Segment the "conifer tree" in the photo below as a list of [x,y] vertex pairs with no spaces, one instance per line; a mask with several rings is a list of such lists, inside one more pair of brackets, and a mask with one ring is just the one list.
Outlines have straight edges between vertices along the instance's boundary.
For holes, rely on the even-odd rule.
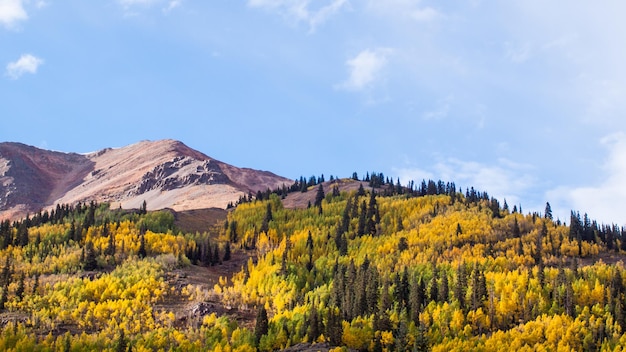
[[15,294],[16,298],[20,301],[22,300],[25,288],[25,274],[22,272],[20,275],[18,282],[18,285],[16,289]]
[[84,256],[83,269],[87,271],[95,270],[98,268],[98,264],[96,258],[96,254],[95,249],[92,242],[91,241],[87,241],[84,248],[85,255]]
[[359,219],[357,230],[357,236],[362,236],[365,234],[367,222],[367,206],[365,200],[361,203]]
[[321,208],[322,204],[322,202],[324,199],[325,195],[324,191],[323,186],[322,184],[319,184],[315,199],[314,205]]
[[140,239],[140,245],[138,251],[138,256],[141,258],[145,258],[147,255],[145,240],[145,235],[142,233],[141,232]]
[[455,299],[459,302],[459,306],[464,312],[466,308],[465,295],[467,284],[465,269],[463,265],[459,264],[457,268],[456,275],[456,282],[454,288],[453,294]]
[[230,244],[228,241],[225,245],[224,250],[224,254],[223,261],[229,261],[231,258],[231,251]]
[[256,344],[259,344],[262,336],[267,334],[269,329],[269,323],[268,319],[267,312],[263,304],[261,304],[257,311],[255,327],[254,331]]
[[439,295],[438,302],[446,302],[448,301],[449,293],[449,287],[447,274],[444,271],[442,274],[440,287],[439,291]]

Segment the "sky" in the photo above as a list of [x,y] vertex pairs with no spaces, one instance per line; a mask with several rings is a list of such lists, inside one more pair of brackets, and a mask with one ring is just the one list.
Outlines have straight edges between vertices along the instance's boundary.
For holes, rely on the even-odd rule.
[[555,215],[569,223],[570,209],[602,222],[626,225],[626,20],[626,1],[608,0],[603,2],[534,0],[490,1],[360,0],[44,0],[0,0],[0,141],[12,141],[58,151],[86,153],[108,147],[121,147],[143,140],[176,139],[212,157],[236,166],[267,170],[292,179],[317,175],[345,177],[375,171],[402,181],[429,179],[452,181],[461,189],[471,186],[527,211],[543,211],[548,201]]

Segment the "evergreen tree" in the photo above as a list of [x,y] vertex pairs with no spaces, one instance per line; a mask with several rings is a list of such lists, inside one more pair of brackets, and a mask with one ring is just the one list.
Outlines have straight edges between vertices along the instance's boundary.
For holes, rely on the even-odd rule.
[[237,228],[237,222],[234,220],[229,223],[229,238],[231,243],[237,243],[238,239]]
[[553,220],[553,216],[551,207],[549,202],[546,202],[546,204],[544,214],[544,218],[551,220]]
[[332,196],[335,197],[339,197],[340,195],[340,191],[338,186],[336,185],[335,184],[332,188]]
[[426,328],[421,322],[418,326],[417,335],[415,338],[415,342],[413,350],[415,352],[426,352],[430,351]]
[[98,268],[98,264],[96,258],[96,254],[95,249],[92,242],[91,241],[87,241],[84,248],[85,256],[84,254],[83,269],[86,271],[90,271],[95,270]]
[[320,335],[321,335],[320,322],[317,309],[315,305],[316,304],[312,304],[310,310],[308,320],[308,326],[307,333],[308,341],[311,343],[315,342]]
[[357,191],[357,197],[360,197],[365,195],[365,191],[362,183],[361,182]]
[[219,250],[219,245],[217,242],[214,247],[211,265],[213,265],[222,264],[220,255]]
[[138,256],[141,258],[145,258],[147,255],[145,239],[145,235],[142,233],[140,236],[140,246],[138,252]]
[[231,258],[231,252],[230,243],[226,242],[228,243],[225,244],[224,251],[223,261],[229,261]]
[[341,315],[338,309],[333,308],[329,308],[328,313],[325,336],[329,338],[329,341],[332,346],[338,346],[342,344],[342,337],[343,331]]
[[440,287],[439,292],[439,297],[438,302],[446,302],[448,301],[449,293],[449,287],[447,274],[444,271],[442,274]]
[[264,305],[261,305],[257,312],[256,320],[254,333],[255,335],[255,341],[258,346],[262,336],[267,334],[269,330],[269,323],[266,309],[265,309]]
[[16,289],[15,294],[16,298],[20,301],[22,300],[25,288],[25,276],[23,272],[20,275],[18,282],[18,285]]
[[453,294],[455,299],[459,302],[459,306],[464,312],[466,309],[465,294],[466,292],[467,282],[465,270],[464,266],[460,263],[457,268],[456,275],[456,282],[454,288]]
[[260,229],[260,233],[261,232],[267,233],[269,230],[269,222],[273,220],[273,215],[271,205],[271,203],[267,202],[266,212]]
[[322,202],[324,199],[325,195],[324,190],[322,184],[319,184],[315,199],[314,205],[321,208],[322,204]]
[[423,287],[421,283],[421,279],[416,276],[413,276],[411,281],[410,290],[409,303],[409,307],[410,319],[417,324],[419,321],[419,314],[421,313],[422,307],[424,303],[424,291]]
[[361,203],[359,219],[357,230],[357,236],[363,236],[365,233],[367,222],[367,206],[365,200]]
[[127,344],[124,332],[124,329],[120,329],[120,333],[118,336],[118,337],[116,345],[116,352],[126,352],[127,348]]

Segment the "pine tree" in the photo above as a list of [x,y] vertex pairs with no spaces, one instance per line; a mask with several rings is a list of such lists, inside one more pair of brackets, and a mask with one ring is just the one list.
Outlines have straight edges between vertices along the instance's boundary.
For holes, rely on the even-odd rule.
[[459,264],[457,268],[456,275],[456,281],[453,294],[455,299],[459,302],[459,306],[464,312],[466,309],[465,294],[467,285],[467,281],[466,276],[465,269],[463,265]]
[[87,241],[84,248],[85,256],[84,254],[83,269],[86,271],[90,271],[98,269],[98,265],[96,257],[96,253],[92,242],[91,241]]
[[257,312],[255,327],[254,333],[255,335],[255,341],[257,345],[259,344],[262,336],[267,334],[269,329],[269,323],[266,309],[265,309],[264,305],[261,305]]
[[231,243],[235,243],[238,241],[237,226],[237,222],[234,220],[229,223],[229,238]]
[[224,254],[223,261],[229,261],[231,258],[231,252],[230,243],[227,242],[225,245],[224,250]]
[[441,278],[441,282],[439,292],[438,302],[446,302],[448,301],[449,293],[449,287],[447,274],[444,271],[443,274]]
[[322,202],[324,199],[325,195],[324,190],[322,184],[319,184],[315,199],[314,205],[321,208],[322,204]]
[[546,202],[545,210],[544,214],[544,218],[551,220],[553,220],[553,216],[551,207],[549,202]]
[[141,258],[145,258],[147,255],[145,239],[145,235],[142,233],[140,236],[140,246],[138,252],[138,256]]
[[19,278],[18,285],[15,292],[15,295],[18,300],[21,301],[23,297],[25,288],[25,276],[23,272],[22,272]]
[[360,197],[365,195],[365,191],[362,183],[361,182],[357,191],[357,197]]
[[266,212],[261,226],[260,231],[261,232],[267,233],[269,230],[269,222],[273,220],[273,215],[271,205],[271,203],[267,203]]
[[357,236],[363,236],[365,233],[367,222],[367,206],[365,201],[361,202],[360,212],[358,225],[357,232]]
[[341,315],[340,310],[330,307],[328,313],[325,336],[329,338],[329,341],[332,346],[338,346],[342,344],[342,337],[343,331]]
[[320,322],[317,309],[315,305],[316,304],[312,304],[310,310],[308,320],[308,328],[307,332],[308,342],[312,343],[316,341],[319,336],[321,335]]
[[119,352],[126,352],[127,346],[126,337],[125,339],[124,329],[120,329],[120,333],[118,336],[118,337],[116,345],[116,351]]

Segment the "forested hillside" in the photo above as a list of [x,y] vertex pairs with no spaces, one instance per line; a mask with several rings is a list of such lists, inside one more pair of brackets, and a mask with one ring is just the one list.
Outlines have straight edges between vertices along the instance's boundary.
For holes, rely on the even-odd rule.
[[[202,233],[180,233],[174,225],[174,215],[166,211],[154,212],[111,210],[107,204],[60,206],[52,213],[41,213],[19,222],[2,221],[0,229],[0,324],[0,349],[72,351],[95,349],[116,351],[189,350],[275,350],[297,345],[323,350],[343,348],[374,351],[525,350],[621,350],[626,343],[625,279],[623,266],[626,232],[615,225],[601,225],[573,211],[567,225],[553,218],[548,203],[544,213],[524,213],[516,204],[513,208],[471,188],[462,193],[454,184],[432,181],[406,187],[369,173],[367,179],[298,180],[292,187],[245,197],[229,212],[226,220]],[[307,195],[311,201],[307,207],[285,208],[283,201],[296,193]]]

